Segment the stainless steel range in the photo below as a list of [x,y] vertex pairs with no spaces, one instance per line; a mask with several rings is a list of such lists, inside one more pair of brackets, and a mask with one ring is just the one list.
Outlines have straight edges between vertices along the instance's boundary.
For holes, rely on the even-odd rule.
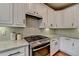
[[31,35],[33,36],[29,36],[24,38],[29,44],[29,52],[30,54],[28,55],[33,56],[45,56],[49,54],[50,54],[50,41],[48,37],[40,35]]

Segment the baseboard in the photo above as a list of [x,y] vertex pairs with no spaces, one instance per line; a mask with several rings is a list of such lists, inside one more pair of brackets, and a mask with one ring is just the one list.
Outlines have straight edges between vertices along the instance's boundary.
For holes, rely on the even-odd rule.
[[53,56],[58,52],[61,50],[58,50],[57,52],[52,55]]
[[50,56],[54,56],[56,53],[60,51],[61,50],[57,50],[56,52],[50,54]]

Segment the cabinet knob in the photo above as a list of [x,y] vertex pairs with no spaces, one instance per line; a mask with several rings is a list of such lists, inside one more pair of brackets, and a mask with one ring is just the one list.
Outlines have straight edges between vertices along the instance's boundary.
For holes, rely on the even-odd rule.
[[23,20],[23,24],[26,24],[26,20],[24,18]]
[[72,22],[72,27],[74,25]]
[[34,13],[35,13],[35,12],[34,11]]
[[53,24],[50,25],[53,26]]
[[55,42],[55,45],[57,45],[57,42]]
[[54,41],[56,40],[51,40]]
[[72,46],[74,46],[74,43],[72,43]]
[[71,40],[67,38],[66,40]]
[[45,27],[45,22],[44,25]]
[[37,14],[38,14],[38,13],[37,12]]

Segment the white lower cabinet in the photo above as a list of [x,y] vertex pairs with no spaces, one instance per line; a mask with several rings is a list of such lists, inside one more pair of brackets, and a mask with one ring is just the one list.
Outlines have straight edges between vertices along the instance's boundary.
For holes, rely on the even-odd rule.
[[60,39],[60,50],[70,55],[74,55],[74,50],[73,52],[74,48],[74,40],[72,38],[62,37]]
[[28,56],[29,54],[28,50],[28,46],[26,46],[24,47],[16,48],[3,52],[0,53],[0,56]]
[[79,39],[74,39],[74,54],[77,56],[79,56]]
[[60,50],[70,55],[75,56],[79,56],[79,39],[70,38],[66,37],[60,37]]
[[60,46],[58,38],[54,38],[50,40],[50,55],[54,55],[59,49],[59,44]]

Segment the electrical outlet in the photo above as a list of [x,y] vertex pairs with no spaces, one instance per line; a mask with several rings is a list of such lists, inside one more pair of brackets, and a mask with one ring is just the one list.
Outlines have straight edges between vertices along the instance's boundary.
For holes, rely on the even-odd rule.
[[2,36],[5,36],[6,35],[6,31],[2,31]]

